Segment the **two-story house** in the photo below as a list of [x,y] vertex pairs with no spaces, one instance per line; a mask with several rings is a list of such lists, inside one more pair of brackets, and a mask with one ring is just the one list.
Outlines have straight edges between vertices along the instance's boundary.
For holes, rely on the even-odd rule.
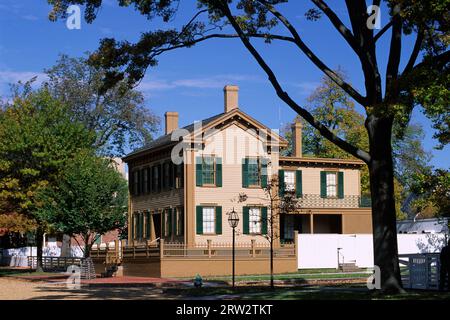
[[279,212],[273,227],[275,236],[275,272],[297,271],[295,233],[371,233],[371,210],[361,204],[360,170],[364,163],[358,160],[307,158],[302,156],[302,129],[299,123],[293,126],[294,157],[280,157],[280,153],[289,143],[274,130],[270,129],[238,108],[238,87],[229,85],[224,87],[224,112],[182,128],[178,128],[178,112],[165,112],[165,135],[130,153],[123,160],[128,164],[130,192],[128,224],[128,248],[134,248],[132,255],[124,252],[124,273],[154,276],[178,276],[230,274],[232,228],[228,224],[228,214],[233,210],[238,213],[240,220],[237,228],[236,245],[238,249],[236,271],[240,274],[267,273],[269,269],[267,236],[270,232],[269,218],[274,217],[267,187],[276,176],[280,185],[279,195],[289,191],[295,194],[296,209],[289,212]]

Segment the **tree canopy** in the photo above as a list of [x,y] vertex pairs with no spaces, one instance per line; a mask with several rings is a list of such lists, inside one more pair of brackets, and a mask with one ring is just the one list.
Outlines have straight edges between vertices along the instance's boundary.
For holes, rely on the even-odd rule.
[[86,129],[82,123],[74,121],[70,117],[66,106],[53,98],[47,90],[43,89],[36,92],[31,92],[25,97],[16,97],[13,102],[2,106],[0,113],[0,197],[1,212],[5,214],[13,213],[23,214],[31,219],[35,219],[34,212],[37,206],[36,195],[39,190],[58,181],[63,170],[75,154],[86,148],[90,148],[95,138],[94,134]]
[[143,93],[128,87],[124,81],[120,81],[106,90],[102,90],[102,80],[105,75],[105,70],[91,67],[85,58],[72,58],[62,54],[59,59],[53,67],[45,70],[48,80],[43,84],[49,91],[54,98],[67,105],[74,119],[84,124],[88,130],[94,130],[97,135],[94,147],[98,148],[105,155],[124,155],[124,147],[133,148],[139,147],[151,140],[158,128],[159,120],[145,104]]
[[65,169],[57,184],[42,189],[38,197],[44,203],[38,210],[38,216],[54,226],[57,231],[73,236],[80,235],[85,245],[84,248],[85,256],[89,256],[90,249],[96,238],[109,231],[123,227],[126,218],[127,206],[127,182],[115,168],[111,160],[96,156],[90,151],[78,153]]

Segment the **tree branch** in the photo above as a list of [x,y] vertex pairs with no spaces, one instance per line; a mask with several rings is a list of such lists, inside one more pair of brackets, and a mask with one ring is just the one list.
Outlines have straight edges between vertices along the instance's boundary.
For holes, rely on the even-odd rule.
[[393,24],[393,20],[392,20],[384,26],[374,37],[373,40],[374,44]]
[[333,71],[320,60],[306,45],[302,40],[296,30],[284,16],[279,12],[270,4],[262,0],[257,0],[265,6],[275,17],[281,21],[290,32],[295,40],[295,44],[299,47],[302,52],[306,54],[309,59],[323,72],[329,77],[337,84],[354,99],[359,103],[364,106],[366,103],[366,98],[357,92],[351,85],[344,81]]
[[311,0],[329,19],[334,26],[344,38],[351,47],[357,54],[360,52],[361,48],[358,44],[353,34],[344,24],[339,18],[329,7],[324,1],[320,0]]
[[222,2],[221,9],[239,36],[243,44],[252,55],[267,75],[269,80],[276,91],[277,95],[295,111],[316,129],[327,139],[352,155],[368,163],[370,160],[370,154],[365,151],[359,149],[340,138],[333,133],[326,127],[318,121],[305,109],[301,107],[296,103],[291,98],[282,88],[275,75],[271,69],[250,42],[248,37],[247,37],[239,26],[232,14],[227,4]]
[[423,30],[418,30],[418,32],[414,47],[413,48],[412,52],[407,64],[404,69],[401,75],[406,74],[412,70],[416,61],[422,45],[424,37],[424,33]]
[[386,93],[385,98],[388,102],[391,97],[396,95],[397,89],[395,88],[395,84],[398,77],[398,73],[401,56],[401,47],[402,25],[402,18],[398,15],[394,15],[392,20],[393,22],[391,41],[388,61],[386,75]]

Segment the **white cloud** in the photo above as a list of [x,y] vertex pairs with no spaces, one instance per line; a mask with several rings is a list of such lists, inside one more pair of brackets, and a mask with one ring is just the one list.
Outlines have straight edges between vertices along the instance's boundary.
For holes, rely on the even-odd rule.
[[299,93],[303,95],[308,95],[312,93],[320,84],[319,82],[300,82],[302,83],[297,83],[293,84],[294,87],[299,89]]
[[18,81],[25,82],[31,79],[36,76],[37,76],[36,82],[34,83],[39,85],[41,83],[46,79],[47,75],[41,72],[19,71],[9,71],[3,70],[5,71],[0,71],[0,84],[4,84],[17,83]]
[[39,19],[37,16],[29,14],[30,15],[25,15],[21,16],[21,18],[27,20],[31,21],[35,21]]
[[189,78],[173,80],[143,80],[138,87],[138,89],[143,91],[162,90],[168,90],[178,88],[205,89],[213,89],[222,88],[228,84],[236,84],[236,82],[258,82],[262,80],[259,77],[252,75],[224,74],[225,75],[217,75],[205,77],[193,78]]

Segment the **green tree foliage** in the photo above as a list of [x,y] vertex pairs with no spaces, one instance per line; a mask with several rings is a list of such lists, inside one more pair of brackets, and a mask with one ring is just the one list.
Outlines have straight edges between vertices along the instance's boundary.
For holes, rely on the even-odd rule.
[[29,232],[31,226],[35,227],[36,231],[38,261],[37,266],[37,271],[42,271],[42,235],[50,226],[47,221],[40,218],[36,213],[41,204],[37,196],[42,189],[56,184],[59,180],[63,171],[74,155],[92,146],[95,140],[95,133],[87,130],[83,123],[75,121],[70,117],[69,109],[51,96],[48,90],[42,89],[35,92],[27,90],[20,96],[16,96],[11,104],[2,105],[0,113],[0,213],[2,217],[0,221],[0,228],[11,228],[11,231]]
[[90,254],[91,248],[96,238],[109,231],[123,227],[126,218],[127,194],[127,182],[115,168],[111,161],[94,155],[90,152],[80,152],[67,166],[57,184],[49,186],[41,191],[38,197],[43,203],[42,207],[37,211],[40,218],[52,224],[56,230],[72,236],[79,235],[85,243],[84,252],[87,258]]
[[124,81],[119,82],[107,90],[102,92],[102,80],[105,75],[105,70],[91,67],[84,58],[71,58],[65,55],[61,55],[55,66],[45,71],[48,77],[48,81],[44,83],[54,98],[67,105],[74,119],[83,123],[88,129],[96,132],[97,136],[95,146],[107,155],[123,155],[125,147],[136,148],[151,140],[153,135],[158,129],[159,119],[145,105],[143,94],[136,90],[129,88]]
[[[168,27],[144,31],[137,42],[119,41],[110,38],[101,40],[100,48],[89,57],[92,65],[105,70],[105,88],[110,88],[122,80],[133,86],[140,81],[149,67],[156,66],[160,55],[178,48],[187,47],[211,39],[237,38],[266,74],[278,97],[327,139],[342,149],[367,163],[369,171],[372,206],[374,246],[374,263],[381,268],[381,284],[383,291],[398,292],[402,290],[397,248],[394,188],[394,165],[392,157],[392,130],[395,121],[402,128],[406,128],[414,107],[420,105],[437,130],[437,137],[443,144],[448,142],[448,122],[449,108],[448,99],[450,54],[448,50],[450,17],[448,13],[449,0],[396,0],[374,1],[370,4],[383,5],[384,15],[389,22],[379,31],[369,25],[371,18],[366,0],[345,0],[345,20],[341,19],[342,10],[334,10],[323,0],[311,0],[313,8],[306,13],[308,20],[317,20],[324,16],[335,29],[331,36],[339,36],[352,50],[351,62],[361,66],[365,93],[361,92],[334,72],[305,42],[299,30],[308,26],[297,26],[299,19],[291,19],[292,12],[284,10],[287,0],[197,0],[192,15],[176,0],[118,0],[119,7],[133,7],[140,15],[150,20],[161,17]],[[361,149],[336,135],[293,99],[277,76],[269,61],[253,43],[258,39],[263,39],[268,44],[275,41],[287,44],[300,53],[351,96],[353,100],[366,110],[365,124],[369,140],[369,150]],[[95,19],[103,0],[47,0],[52,5],[51,20],[66,15],[66,8],[72,4],[85,5],[85,20],[90,23]],[[411,52],[402,49],[402,41],[406,35],[414,36],[415,43]],[[390,33],[390,43],[382,48],[377,46],[377,40]],[[174,19],[187,16],[189,21],[177,28]],[[382,71],[378,64],[383,60],[386,66]],[[292,68],[291,61],[286,61],[286,68]],[[325,42],[327,33],[320,36]]]
[[36,206],[36,195],[39,190],[58,181],[63,170],[75,154],[86,148],[90,148],[94,140],[94,134],[86,130],[83,124],[70,118],[67,107],[53,98],[47,90],[29,93],[24,97],[16,97],[12,103],[2,106],[0,114],[0,204],[2,213],[15,213],[24,214],[31,218],[35,218],[34,213]]
[[419,213],[423,211],[428,211],[432,209],[433,215],[450,217],[450,173],[448,170],[440,169],[436,169],[430,174],[424,174],[420,173],[413,175],[416,182],[413,186],[413,190],[419,197],[414,201],[414,205]]

